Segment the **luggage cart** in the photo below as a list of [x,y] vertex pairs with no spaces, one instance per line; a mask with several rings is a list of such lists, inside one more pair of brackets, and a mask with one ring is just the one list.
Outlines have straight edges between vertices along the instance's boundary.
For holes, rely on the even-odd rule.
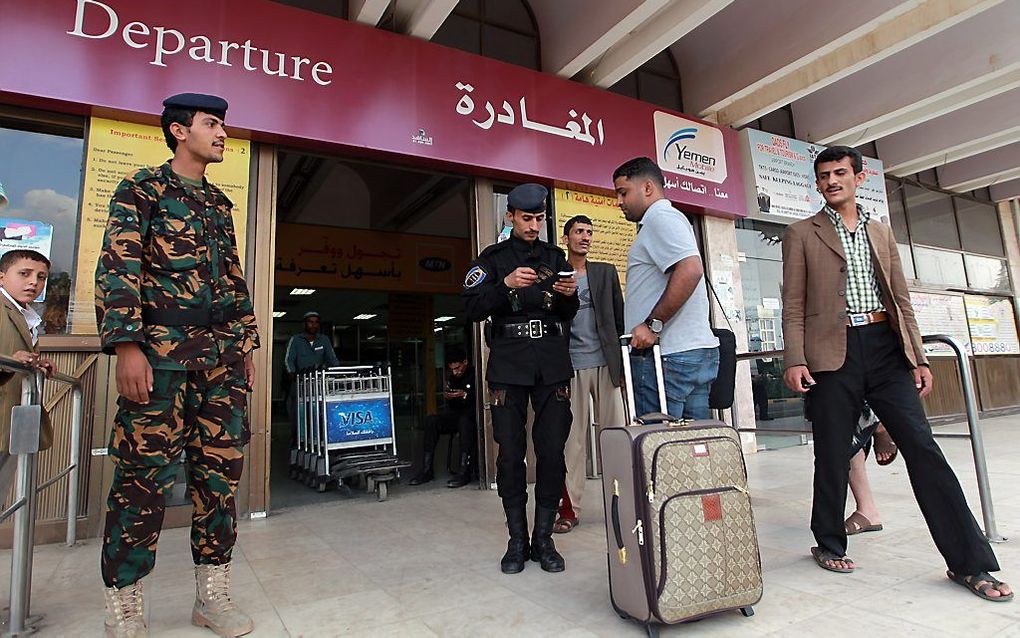
[[291,476],[323,493],[334,480],[339,488],[349,487],[344,482],[352,479],[363,482],[368,491],[375,491],[380,502],[387,498],[389,483],[398,479],[400,470],[412,465],[396,457],[390,371],[388,366],[348,366],[308,372],[297,376],[297,440],[291,455]]

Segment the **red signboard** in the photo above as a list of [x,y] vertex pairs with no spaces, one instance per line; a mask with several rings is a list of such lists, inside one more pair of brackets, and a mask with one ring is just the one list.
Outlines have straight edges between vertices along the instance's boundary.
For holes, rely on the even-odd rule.
[[728,216],[744,216],[745,202],[736,133],[635,100],[528,69],[263,0],[176,0],[172,2],[140,2],[128,0],[0,0],[0,93],[144,113],[159,113],[161,98],[179,91],[218,93],[229,100],[228,124],[251,130],[257,139],[304,139],[455,164],[465,171],[531,176],[574,184],[612,188],[611,172],[624,161],[642,154],[654,158],[666,172],[668,197],[691,208]]

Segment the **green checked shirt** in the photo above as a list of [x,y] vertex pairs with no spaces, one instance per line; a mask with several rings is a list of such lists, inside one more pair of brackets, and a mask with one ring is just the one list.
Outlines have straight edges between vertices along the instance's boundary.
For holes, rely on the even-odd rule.
[[841,242],[847,263],[846,311],[851,314],[884,311],[881,292],[873,267],[867,230],[870,215],[859,204],[857,207],[859,219],[857,227],[853,233],[847,228],[840,214],[827,205],[824,210],[833,224]]

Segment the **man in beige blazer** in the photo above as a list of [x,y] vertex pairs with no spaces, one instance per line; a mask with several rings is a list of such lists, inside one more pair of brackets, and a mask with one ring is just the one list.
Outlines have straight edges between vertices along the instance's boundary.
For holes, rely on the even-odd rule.
[[847,537],[844,527],[850,444],[865,399],[901,449],[916,499],[938,549],[946,560],[950,578],[986,600],[1005,602],[1013,597],[1010,587],[989,575],[1000,567],[967,504],[960,484],[933,437],[920,400],[932,388],[932,375],[928,368],[892,230],[856,204],[855,191],[866,180],[861,154],[851,147],[826,148],[814,161],[816,184],[827,204],[820,213],[789,226],[784,237],[783,326],[785,345],[785,384],[796,393],[809,392],[814,442],[814,489],[811,528],[817,542],[811,553],[821,568],[849,574],[856,564],[846,555]]

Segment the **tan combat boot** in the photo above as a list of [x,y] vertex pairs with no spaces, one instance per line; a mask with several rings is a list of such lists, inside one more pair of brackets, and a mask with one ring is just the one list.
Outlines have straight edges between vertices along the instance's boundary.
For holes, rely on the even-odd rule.
[[122,588],[110,587],[105,589],[106,610],[105,615],[105,635],[109,638],[146,638],[148,634],[144,616],[144,603],[141,580]]
[[208,628],[224,638],[233,638],[250,633],[254,628],[254,622],[250,617],[240,610],[230,596],[230,563],[222,565],[196,565],[196,591],[197,595],[192,617],[192,621],[195,625]]

